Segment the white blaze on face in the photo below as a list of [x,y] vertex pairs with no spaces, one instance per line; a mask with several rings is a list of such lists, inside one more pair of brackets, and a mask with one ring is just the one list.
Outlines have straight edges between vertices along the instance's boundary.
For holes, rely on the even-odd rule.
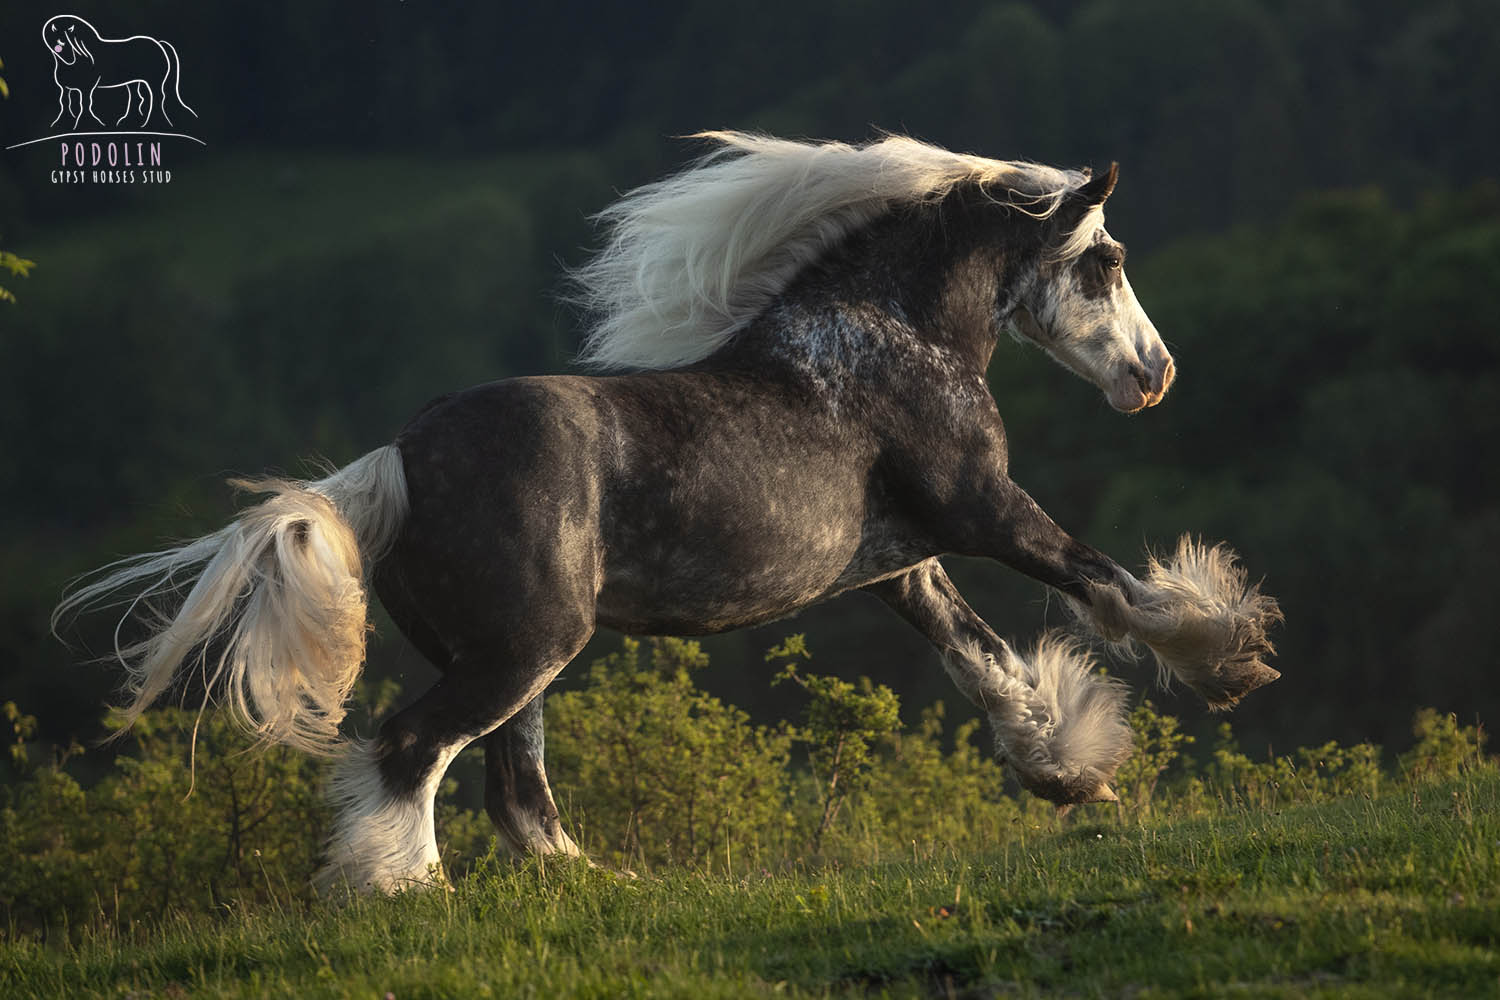
[[1043,265],[1032,300],[1016,312],[1015,324],[1023,337],[1035,343],[1066,368],[1103,390],[1110,405],[1121,412],[1133,412],[1160,402],[1175,375],[1173,361],[1123,273],[1123,249],[1099,228],[1096,242],[1075,260]]

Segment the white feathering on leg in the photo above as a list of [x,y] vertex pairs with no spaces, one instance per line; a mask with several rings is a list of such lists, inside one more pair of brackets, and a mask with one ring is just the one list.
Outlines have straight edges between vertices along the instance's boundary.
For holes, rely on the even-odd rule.
[[327,797],[335,813],[324,866],[314,878],[320,890],[327,893],[343,883],[355,891],[392,892],[444,884],[434,825],[434,797],[449,763],[466,744],[462,739],[443,749],[420,787],[405,794],[392,794],[381,774],[376,741],[351,740],[343,746],[329,776]]
[[1092,589],[1090,605],[1081,614],[1111,640],[1123,635],[1144,642],[1155,654],[1163,682],[1169,677],[1179,678],[1216,709],[1231,708],[1243,695],[1281,676],[1261,659],[1275,652],[1266,631],[1283,617],[1276,600],[1249,583],[1232,550],[1222,544],[1210,547],[1184,535],[1168,562],[1150,556],[1140,594],[1128,598],[1116,588],[1100,584]]
[[1115,799],[1107,783],[1132,750],[1133,740],[1123,712],[1125,689],[1118,681],[1093,673],[1094,659],[1078,643],[1052,633],[1040,639],[1029,658],[1023,658],[1002,642],[998,657],[984,651],[976,641],[953,647],[945,659],[955,679],[989,713],[998,755],[1009,762],[1024,787],[1041,797],[1063,805]]

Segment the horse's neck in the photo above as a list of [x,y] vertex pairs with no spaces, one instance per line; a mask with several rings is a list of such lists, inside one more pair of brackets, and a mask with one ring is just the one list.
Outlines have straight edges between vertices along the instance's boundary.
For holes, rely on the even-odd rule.
[[825,383],[836,384],[855,372],[893,379],[903,369],[928,381],[939,372],[965,379],[982,378],[996,340],[996,304],[1004,299],[993,251],[956,242],[936,240],[910,225],[863,236],[842,248],[788,288],[746,334],[746,340],[769,359],[779,358]]

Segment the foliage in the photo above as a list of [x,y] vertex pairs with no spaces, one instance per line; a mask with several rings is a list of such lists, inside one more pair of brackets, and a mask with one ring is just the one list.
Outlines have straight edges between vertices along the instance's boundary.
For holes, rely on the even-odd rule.
[[1317,747],[1298,749],[1293,756],[1278,756],[1264,762],[1255,762],[1239,751],[1228,724],[1220,725],[1209,773],[1211,785],[1227,800],[1258,809],[1274,808],[1292,802],[1314,802],[1355,795],[1370,797],[1382,788],[1386,780],[1380,771],[1380,748],[1366,742],[1346,747],[1331,741]]
[[[1118,831],[1156,824],[1280,814],[1284,809],[1347,801],[1372,801],[1397,789],[1495,774],[1481,731],[1428,709],[1416,714],[1416,746],[1401,757],[1401,778],[1384,774],[1376,746],[1327,744],[1258,762],[1240,751],[1226,723],[1201,775],[1180,752],[1192,742],[1176,721],[1145,700],[1131,713],[1138,754],[1119,772],[1120,822],[1100,824],[1110,811],[1078,809],[1064,818],[1039,798],[1008,793],[1002,769],[977,743],[979,719],[965,718],[946,737],[943,706],[926,709],[912,728],[900,729],[897,696],[873,685],[804,673],[797,662],[809,656],[801,635],[773,647],[769,659],[789,662],[780,673],[810,697],[803,726],[769,729],[697,688],[692,677],[708,663],[699,643],[677,639],[624,640],[619,650],[594,662],[582,689],[552,695],[546,702],[549,770],[571,833],[598,860],[660,874],[683,869],[753,878],[881,861],[968,857],[1068,831]],[[7,704],[12,779],[0,801],[0,917],[9,937],[140,934],[179,915],[232,921],[232,914],[303,909],[313,899],[309,886],[326,825],[315,763],[276,747],[253,752],[225,715],[173,708],[150,711],[127,736],[111,771],[91,783],[75,777],[78,747],[46,759],[36,747],[37,720]],[[493,834],[484,815],[455,806],[451,776],[438,802],[438,834],[450,875],[494,878]],[[388,681],[358,688],[354,713],[372,721],[391,710],[400,692]],[[1465,791],[1454,799],[1454,812],[1473,821],[1474,797]],[[801,894],[799,906],[821,911],[835,905],[825,896]],[[792,762],[794,741],[808,746],[807,767]],[[197,726],[196,759],[188,751]]]
[[640,642],[626,638],[620,650],[592,664],[585,689],[554,695],[547,701],[548,769],[554,788],[576,791],[578,805],[570,809],[566,793],[560,804],[577,829],[582,847],[616,863],[646,869],[672,863],[709,869],[734,866],[731,841],[740,848],[740,863],[756,864],[785,850],[788,827],[786,776],[789,736],[784,731],[751,725],[746,714],[700,691],[690,676],[709,662],[697,642],[677,639],[651,639],[648,659],[642,663]]
[[799,673],[796,659],[810,659],[803,634],[791,636],[767,652],[765,660],[789,660],[771,683],[794,682],[810,698],[804,710],[804,726],[793,731],[793,737],[809,747],[812,773],[823,808],[810,838],[815,852],[850,794],[866,787],[873,762],[872,753],[875,744],[899,728],[899,700],[886,685],[874,686],[866,676],[856,685],[835,677]]
[[976,996],[1330,997],[1485,996],[1494,993],[1500,932],[1500,773],[1489,767],[1431,787],[1423,802],[1405,793],[1257,811],[1218,808],[1192,820],[1155,813],[1138,824],[1073,823],[1027,831],[988,850],[741,876],[675,869],[633,880],[580,864],[486,865],[448,892],[419,893],[283,912],[235,913],[216,921],[174,919],[141,935],[89,934],[72,948],[19,940],[0,945],[0,995],[32,998],[125,997],[683,997]]
[[[20,257],[8,251],[0,250],[0,267],[10,272],[13,276],[24,277],[28,276],[31,268],[35,267],[35,261]],[[0,302],[6,302],[14,304],[17,300],[14,294],[3,286],[0,286]]]
[[[87,924],[123,929],[180,911],[221,912],[247,906],[311,898],[307,883],[321,846],[325,824],[313,762],[281,747],[249,752],[247,741],[225,715],[172,708],[149,712],[136,723],[112,773],[86,789],[65,770],[66,758],[46,763],[31,762],[18,738],[31,728],[29,720],[7,705],[18,735],[11,752],[27,771],[26,780],[7,787],[0,813],[0,853],[9,860],[0,870],[0,910],[13,927],[55,932]],[[197,757],[191,760],[188,748],[196,729]]]
[[[8,928],[48,936],[86,928],[121,930],[184,913],[222,916],[231,911],[299,906],[313,899],[311,882],[328,828],[319,762],[281,747],[252,744],[226,713],[166,707],[145,713],[124,737],[109,774],[85,785],[68,770],[83,754],[76,745],[45,761],[29,743],[37,731],[36,720],[8,702],[3,710],[11,729],[10,760],[17,779],[4,787],[0,813],[0,910]],[[448,859],[483,854],[493,837],[488,821],[444,802],[438,824]],[[356,688],[356,716],[379,717],[392,709],[400,690],[388,682]]]
[[[0,267],[10,272],[12,276],[25,277],[29,274],[30,269],[35,266],[35,262],[18,256],[8,251],[0,250]],[[12,292],[0,284],[0,302],[16,303],[16,298]],[[4,77],[0,77],[0,99],[9,98],[9,89]],[[0,60],[0,68],[3,68],[3,60]]]
[[1412,731],[1417,743],[1400,757],[1400,767],[1409,777],[1425,780],[1452,778],[1485,764],[1484,747],[1489,734],[1480,726],[1460,726],[1452,713],[1442,714],[1431,708],[1424,708],[1418,711],[1413,721]]
[[[887,737],[884,752],[876,756],[861,790],[852,797],[850,818],[837,840],[844,856],[855,858],[912,852],[929,857],[939,850],[964,852],[985,851],[1012,838],[1028,807],[1007,791],[1005,770],[978,741],[981,719],[970,717],[954,727],[950,737],[945,737],[946,711],[942,701],[923,710],[915,727],[906,728]],[[951,749],[944,753],[944,744],[951,741]]]
[[1132,756],[1122,764],[1115,777],[1115,787],[1122,809],[1137,814],[1147,811],[1161,778],[1179,757],[1181,748],[1193,744],[1194,738],[1181,730],[1180,722],[1175,717],[1159,715],[1150,699],[1144,699],[1132,710],[1129,720],[1134,739]]

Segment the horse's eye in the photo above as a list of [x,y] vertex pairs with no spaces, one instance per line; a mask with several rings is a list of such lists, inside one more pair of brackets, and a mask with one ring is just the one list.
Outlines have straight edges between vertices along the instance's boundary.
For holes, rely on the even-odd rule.
[[1116,270],[1122,267],[1123,262],[1123,258],[1117,255],[1111,255],[1105,256],[1105,267],[1111,270]]

